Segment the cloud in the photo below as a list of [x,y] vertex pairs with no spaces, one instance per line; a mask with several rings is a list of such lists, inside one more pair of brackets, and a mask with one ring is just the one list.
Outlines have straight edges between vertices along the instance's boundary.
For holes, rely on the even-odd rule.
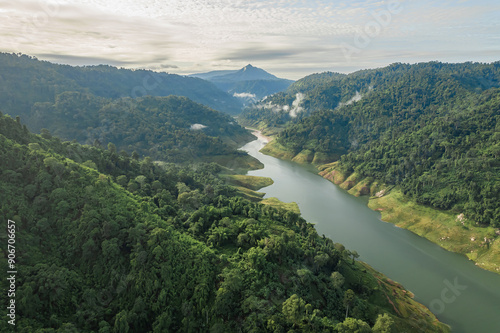
[[304,96],[302,93],[297,93],[296,95],[296,99],[293,101],[291,110],[289,111],[289,115],[293,118],[294,118],[298,115],[297,114],[304,111],[304,108],[301,106]]
[[353,104],[362,100],[367,94],[373,90],[373,86],[369,86],[368,89],[368,93],[362,94],[358,91],[356,91],[355,95],[350,99],[347,102],[343,103],[342,102],[336,107],[339,108]]
[[500,45],[496,41],[500,35],[500,4],[494,0],[463,1],[457,0],[440,2],[433,0],[412,1],[401,0],[402,12],[392,16],[389,25],[383,28],[349,63],[339,47],[344,43],[354,43],[354,39],[374,18],[374,14],[387,9],[387,1],[373,0],[357,0],[341,2],[326,0],[265,1],[261,0],[77,0],[0,0],[0,51],[19,52],[62,61],[94,64],[98,61],[133,68],[148,68],[184,74],[219,69],[236,69],[250,63],[270,71],[277,76],[297,79],[313,72],[326,71],[348,72],[359,69],[378,67],[397,61],[415,62],[431,60],[451,61],[464,58],[474,61],[491,61],[500,59]]
[[256,95],[251,93],[234,93],[233,96],[239,98],[256,98]]
[[360,91],[356,91],[355,96],[354,95],[351,99],[344,103],[341,102],[337,107],[337,108],[341,108],[341,107],[350,105],[356,102],[359,102],[363,97],[363,95],[358,92]]
[[257,108],[270,110],[274,112],[284,112],[288,113],[290,117],[295,118],[297,117],[298,113],[305,111],[305,110],[302,106],[303,98],[304,100],[304,95],[301,93],[297,93],[291,107],[288,105],[277,105],[271,102],[263,103],[256,105]]
[[200,124],[192,124],[190,127],[191,130],[199,130],[203,129],[208,127],[207,126]]

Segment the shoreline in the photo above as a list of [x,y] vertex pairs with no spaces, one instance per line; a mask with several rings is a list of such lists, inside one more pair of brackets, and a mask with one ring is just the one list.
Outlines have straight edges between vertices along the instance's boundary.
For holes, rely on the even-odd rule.
[[257,129],[248,127],[245,127],[245,129],[252,131],[251,133],[255,136],[265,144],[266,144],[272,141],[274,139],[268,136],[264,135],[263,135],[261,131]]
[[[292,158],[286,154],[276,154],[275,149],[267,149],[264,154],[283,160],[289,160],[301,164],[315,165],[318,170],[317,174],[346,191],[353,196],[368,196],[367,206],[371,209],[381,213],[381,220],[411,232],[430,241],[445,250],[465,256],[478,267],[489,272],[500,274],[500,237],[493,239],[487,235],[488,229],[476,227],[472,225],[464,226],[457,225],[455,216],[449,212],[440,211],[430,207],[420,205],[400,197],[395,189],[389,189],[372,179],[369,183],[366,179],[356,179],[354,174],[346,177],[335,170],[334,163],[324,164],[315,164],[308,161],[298,160],[294,157]],[[380,198],[376,194],[381,191],[385,192]],[[438,226],[434,223],[436,219],[440,221]],[[482,241],[486,238],[489,242]],[[396,191],[393,195],[392,190]]]
[[325,179],[345,190],[351,195],[358,197],[363,196],[368,197],[367,207],[380,213],[382,221],[410,231],[415,234],[428,240],[445,250],[462,255],[474,263],[477,267],[493,273],[500,274],[500,263],[499,259],[500,247],[500,237],[492,238],[487,234],[494,232],[495,228],[484,228],[459,223],[459,216],[448,211],[441,211],[431,207],[421,205],[404,197],[397,188],[389,187],[374,180],[360,179],[354,173],[348,176],[342,174],[335,169],[335,163],[323,165],[318,174]]
[[[422,311],[429,319],[433,323],[430,325],[440,332],[451,332],[451,327],[445,322],[440,320],[423,302],[415,300],[413,292],[397,282],[395,282],[384,273],[377,270],[368,263],[360,260],[355,260],[360,270],[368,270],[376,279],[379,288],[397,313],[399,313],[401,319],[408,319],[407,315],[405,315],[411,308],[411,312],[416,311]],[[269,138],[264,135],[260,135],[259,130],[251,129],[255,131],[253,134],[257,137],[256,141],[263,145],[259,149],[265,146]],[[317,231],[316,226],[314,222],[307,222],[312,224],[315,230]],[[314,174],[318,174],[318,170],[316,167],[315,170]],[[279,201],[279,199],[271,198],[276,200]],[[303,162],[302,166],[306,166]]]

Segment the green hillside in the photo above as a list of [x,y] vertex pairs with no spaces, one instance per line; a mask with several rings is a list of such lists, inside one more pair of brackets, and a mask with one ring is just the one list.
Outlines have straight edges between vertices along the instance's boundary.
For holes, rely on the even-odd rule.
[[145,70],[131,70],[104,65],[77,67],[54,64],[25,55],[0,53],[0,102],[3,112],[18,115],[23,118],[28,115],[33,104],[37,102],[47,102],[54,103],[57,96],[63,92],[70,91],[87,92],[96,96],[114,99],[143,97],[148,95],[155,96],[165,96],[174,95],[187,97],[197,102],[217,110],[231,114],[238,114],[241,110],[242,105],[239,100],[219,89],[211,83],[201,79]]
[[[345,174],[355,174],[360,179],[368,177],[389,185],[397,185],[405,195],[418,203],[459,214],[464,213],[470,223],[500,227],[500,208],[497,201],[500,196],[500,82],[500,63],[486,64],[465,63],[461,64],[445,64],[433,62],[414,65],[395,64],[386,68],[359,72],[345,76],[336,76],[326,81],[321,75],[317,80],[324,83],[311,88],[304,87],[304,108],[310,116],[299,120],[293,120],[282,111],[281,116],[283,121],[277,125],[290,124],[279,135],[274,146],[278,154],[308,155],[310,160],[319,155],[322,163],[340,158],[336,169]],[[274,102],[293,98],[293,92],[287,95],[272,97]],[[264,114],[261,126],[276,126],[276,122],[269,122]],[[357,90],[359,98],[351,100]],[[272,153],[273,145],[267,149]]]
[[81,143],[106,145],[111,142],[119,149],[129,153],[135,152],[142,156],[146,155],[157,160],[173,162],[182,162],[217,155],[237,154],[235,149],[254,138],[243,128],[234,122],[231,116],[215,111],[184,97],[171,96],[167,97],[149,97],[130,99],[111,100],[80,92],[66,92],[57,96],[55,103],[35,103],[27,119],[28,127],[37,132],[47,128],[52,134],[67,140],[76,140]]
[[[216,164],[201,164],[184,167],[166,163],[153,163],[150,157],[139,160],[120,154],[111,146],[108,150],[60,140],[56,137],[33,135],[17,120],[0,115],[0,212],[3,217],[16,221],[16,332],[276,332],[291,331],[367,332],[410,331],[443,332],[450,331],[425,308],[412,300],[410,292],[355,259],[357,254],[317,234],[313,226],[294,213],[234,197],[236,190],[216,175],[222,170]],[[7,234],[2,232],[0,245],[3,255],[0,269],[7,271]],[[0,322],[2,332],[10,330],[6,320]],[[6,305],[7,294],[1,292],[0,303]],[[2,278],[1,289],[6,290],[7,280]]]

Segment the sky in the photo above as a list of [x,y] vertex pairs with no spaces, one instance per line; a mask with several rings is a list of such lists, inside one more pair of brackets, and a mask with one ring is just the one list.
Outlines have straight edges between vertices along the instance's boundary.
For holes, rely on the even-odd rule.
[[297,79],[313,73],[328,71],[347,73],[362,69],[382,67],[395,62],[412,63],[428,61],[459,62],[470,61],[491,62],[500,60],[500,0],[389,0],[385,1],[369,0],[340,1],[328,0],[277,0],[273,1],[249,0],[0,0],[0,52],[22,53],[53,62],[75,65],[91,65],[106,64],[127,68],[140,68],[179,74],[189,74],[215,70],[238,69],[248,64],[262,68],[282,78]]

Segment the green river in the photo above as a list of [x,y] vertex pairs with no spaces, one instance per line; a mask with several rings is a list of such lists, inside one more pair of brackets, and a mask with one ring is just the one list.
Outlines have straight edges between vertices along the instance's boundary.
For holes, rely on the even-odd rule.
[[259,153],[265,142],[260,139],[249,143],[242,148],[265,165],[265,169],[248,172],[249,175],[272,177],[274,184],[261,190],[266,193],[266,197],[275,197],[285,202],[295,202],[299,205],[302,215],[307,221],[315,224],[318,234],[327,236],[336,242],[344,244],[348,249],[357,251],[360,255],[360,259],[399,283],[415,294],[415,299],[429,308],[443,322],[451,326],[453,332],[480,333],[500,333],[500,275],[480,269],[465,257],[445,250],[433,243],[411,232],[381,221],[380,214],[367,208],[367,198],[356,198],[325,179],[317,175],[312,167],[281,160]]

